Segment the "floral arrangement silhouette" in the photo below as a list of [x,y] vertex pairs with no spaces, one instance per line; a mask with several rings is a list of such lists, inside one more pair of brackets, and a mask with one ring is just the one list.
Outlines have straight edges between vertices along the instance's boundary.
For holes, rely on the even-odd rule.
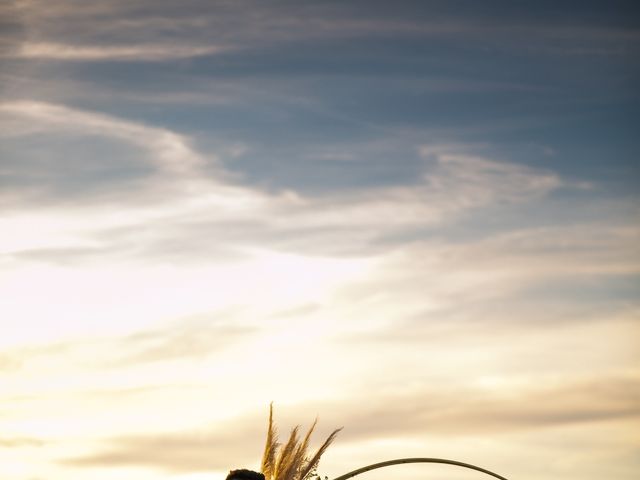
[[[313,455],[308,454],[309,443],[317,422],[317,418],[303,438],[299,437],[300,426],[296,426],[291,432],[288,441],[284,444],[279,444],[276,427],[273,422],[273,406],[271,403],[270,408],[266,442],[261,465],[261,473],[245,469],[231,470],[226,480],[311,480],[315,478],[322,480],[316,471],[320,458],[333,441],[342,428],[334,430]],[[394,465],[416,463],[433,463],[450,465],[478,471],[501,480],[509,480],[502,476],[483,468],[467,463],[447,459],[424,457],[414,457],[389,460],[362,467],[337,477],[332,480],[346,480],[363,473],[376,469]]]

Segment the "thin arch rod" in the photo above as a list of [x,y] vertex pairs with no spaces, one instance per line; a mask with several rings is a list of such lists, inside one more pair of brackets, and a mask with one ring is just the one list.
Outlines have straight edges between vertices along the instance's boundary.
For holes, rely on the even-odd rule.
[[340,476],[332,480],[346,480],[360,474],[376,469],[394,465],[414,463],[430,463],[445,464],[457,466],[481,472],[499,479],[502,480],[509,480],[504,477],[488,470],[471,464],[452,460],[436,458],[405,458],[381,462],[366,466]]

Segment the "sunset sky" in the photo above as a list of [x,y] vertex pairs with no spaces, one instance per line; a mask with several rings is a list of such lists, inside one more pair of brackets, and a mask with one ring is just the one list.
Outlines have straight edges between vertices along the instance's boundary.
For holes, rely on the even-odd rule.
[[[283,438],[292,426],[319,420],[317,443],[335,427],[344,427],[318,468],[330,479],[364,465],[400,457],[442,457],[477,464],[515,480],[633,480],[640,474],[640,118],[640,14],[634,1],[384,1],[0,0],[0,479],[5,480],[222,480],[230,468],[259,468],[270,401]],[[365,475],[370,480],[471,480],[489,477],[444,466],[398,466]]]

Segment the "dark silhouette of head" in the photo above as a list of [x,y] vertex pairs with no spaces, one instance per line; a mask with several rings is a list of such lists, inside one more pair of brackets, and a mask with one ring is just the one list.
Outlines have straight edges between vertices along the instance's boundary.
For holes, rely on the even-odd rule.
[[265,476],[261,473],[250,470],[244,469],[239,469],[235,470],[231,470],[225,480],[265,480]]

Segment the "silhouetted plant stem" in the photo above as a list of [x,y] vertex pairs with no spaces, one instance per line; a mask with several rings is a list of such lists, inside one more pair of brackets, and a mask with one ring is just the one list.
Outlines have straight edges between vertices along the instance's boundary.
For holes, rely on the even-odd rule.
[[357,475],[376,469],[393,465],[415,463],[432,463],[453,465],[481,472],[499,479],[502,480],[509,480],[504,477],[490,471],[474,465],[462,462],[451,460],[436,458],[404,458],[402,459],[390,460],[366,466],[353,471],[335,478],[334,480],[346,480]]

